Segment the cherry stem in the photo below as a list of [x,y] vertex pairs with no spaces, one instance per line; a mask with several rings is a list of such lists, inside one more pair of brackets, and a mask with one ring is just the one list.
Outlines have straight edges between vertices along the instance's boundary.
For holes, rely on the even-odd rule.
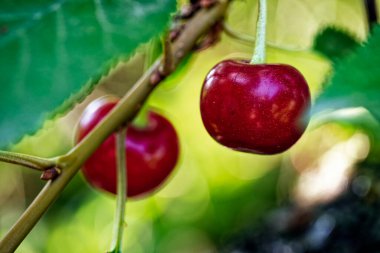
[[267,13],[267,4],[266,0],[259,0],[259,6],[257,23],[256,28],[256,42],[255,44],[253,56],[251,62],[253,64],[258,64],[265,63],[266,57],[265,51],[266,39],[266,35]]
[[125,215],[127,197],[127,189],[126,156],[126,147],[125,143],[126,135],[126,128],[123,128],[116,133],[116,146],[117,154],[116,152],[117,172],[117,197],[115,217],[114,224],[113,238],[110,253],[121,253],[122,251],[123,234],[125,225],[124,219]]
[[3,151],[0,150],[0,161],[3,162],[20,165],[26,167],[37,170],[42,171],[56,166],[56,164],[53,160],[24,154],[17,153],[13,152]]

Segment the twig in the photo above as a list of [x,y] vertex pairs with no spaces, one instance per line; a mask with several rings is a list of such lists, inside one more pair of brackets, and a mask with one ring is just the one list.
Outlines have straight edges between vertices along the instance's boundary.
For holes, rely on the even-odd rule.
[[56,165],[54,161],[50,159],[47,159],[29,155],[12,152],[4,151],[0,151],[0,161],[3,162],[14,164],[21,165],[25,167],[31,168],[36,170],[43,171],[50,168],[55,166]]
[[[55,159],[62,171],[61,175],[53,181],[49,181],[16,223],[4,237],[0,242],[0,253],[7,253],[14,252],[18,246],[31,230],[47,209],[52,202],[57,198],[59,194],[78,171],[83,164],[108,136],[118,129],[123,124],[131,121],[142,104],[156,86],[150,83],[150,78],[152,74],[156,72],[161,64],[161,60],[158,60],[136,83],[131,89],[106,117],[102,121],[97,127],[66,155]],[[220,0],[219,3],[208,9],[201,9],[195,14],[193,18],[189,19],[184,30],[178,38],[173,44],[174,67],[178,66],[181,61],[192,49],[200,36],[204,34],[219,20],[223,17],[228,5],[228,1],[224,0]]]

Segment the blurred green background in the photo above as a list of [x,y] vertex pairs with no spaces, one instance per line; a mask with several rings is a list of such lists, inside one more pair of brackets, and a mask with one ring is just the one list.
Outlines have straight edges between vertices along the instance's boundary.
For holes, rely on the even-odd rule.
[[[236,40],[223,34],[221,42],[206,51],[195,53],[178,70],[156,89],[147,102],[147,106],[156,108],[169,118],[177,129],[181,144],[181,157],[174,174],[158,192],[151,197],[135,200],[128,200],[126,219],[127,224],[124,243],[125,252],[142,253],[167,253],[218,252],[218,248],[234,234],[261,221],[269,211],[291,201],[306,207],[331,200],[344,190],[350,177],[354,174],[356,164],[366,158],[370,152],[371,140],[363,131],[351,126],[331,123],[321,126],[311,125],[306,133],[296,145],[284,154],[272,156],[261,156],[236,152],[221,146],[212,140],[203,127],[199,111],[200,89],[206,73],[220,60],[233,57],[251,58],[252,45]],[[267,49],[268,62],[292,64],[303,73],[309,84],[314,98],[320,91],[321,86],[332,68],[331,62],[311,49],[315,35],[327,25],[337,26],[364,41],[368,33],[363,0],[269,0],[269,15],[268,40],[272,46]],[[81,175],[77,175],[18,249],[21,253],[48,252],[106,252],[110,244],[115,204],[115,197],[92,190],[84,181]],[[89,98],[63,118],[47,121],[39,132],[33,136],[29,136],[13,147],[14,151],[47,157],[63,154],[73,146],[74,126],[86,103],[103,94],[112,92],[121,93],[117,82],[105,79]],[[0,236],[6,232],[36,195],[43,185],[37,172],[6,164],[0,164]],[[253,35],[256,19],[257,0],[233,1],[226,20],[237,31]],[[362,113],[361,109],[348,111],[353,115]]]

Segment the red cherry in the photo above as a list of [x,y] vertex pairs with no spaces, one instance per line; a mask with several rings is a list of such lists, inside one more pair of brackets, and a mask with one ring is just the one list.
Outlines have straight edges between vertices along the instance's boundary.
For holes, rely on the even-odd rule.
[[[148,115],[148,125],[144,128],[139,128],[131,125],[127,129],[126,146],[127,174],[127,196],[132,197],[151,192],[161,185],[169,175],[174,168],[178,159],[179,151],[178,137],[174,128],[168,120],[156,113],[150,112]],[[116,176],[116,165],[115,134],[106,139],[103,143],[86,162],[82,168],[83,175],[89,183],[96,188],[101,189],[116,194],[117,185]],[[77,132],[77,142],[83,139],[107,114],[119,101],[115,98],[107,96],[98,99],[89,104],[82,116],[79,122]]]
[[202,119],[206,129],[213,138],[221,144],[236,150],[260,154],[273,154],[283,152],[293,145],[302,135],[308,124],[307,112],[310,105],[310,94],[308,86],[302,74],[292,66],[283,64],[260,64],[254,65],[242,60],[224,60],[211,69],[204,82],[201,95],[200,107]]

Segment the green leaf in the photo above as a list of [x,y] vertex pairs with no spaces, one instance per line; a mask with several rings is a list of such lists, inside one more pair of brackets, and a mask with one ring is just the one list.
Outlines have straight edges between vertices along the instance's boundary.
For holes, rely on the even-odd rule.
[[314,40],[313,47],[314,50],[320,53],[328,58],[333,61],[336,61],[343,58],[351,53],[360,45],[357,39],[348,33],[338,28],[332,27],[327,27],[320,31],[317,35]]
[[357,48],[356,52],[345,58],[340,62],[336,64],[336,68],[330,82],[325,89],[316,100],[311,114],[316,114],[323,111],[334,110],[345,108],[363,107],[369,110],[379,122],[380,118],[380,73],[379,69],[380,63],[380,24],[374,28],[373,33],[362,47]]
[[41,0],[37,1],[21,0],[6,0],[0,2],[0,129],[0,147],[16,141],[25,134],[33,132],[38,129],[46,118],[68,111],[76,103],[86,96],[101,77],[107,74],[111,66],[120,60],[126,59],[140,44],[161,33],[167,25],[169,18],[169,14],[175,10],[176,2],[172,0],[61,0]]

